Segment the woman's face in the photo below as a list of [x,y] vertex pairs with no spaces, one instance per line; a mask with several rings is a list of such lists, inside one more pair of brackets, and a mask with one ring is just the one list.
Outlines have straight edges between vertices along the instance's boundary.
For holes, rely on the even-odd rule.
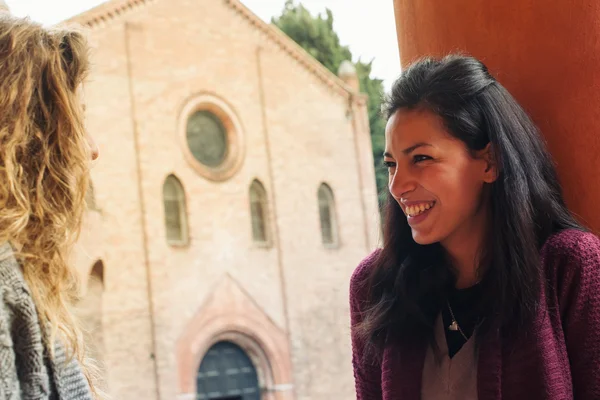
[[389,171],[389,190],[404,212],[411,229],[414,240],[421,245],[450,241],[452,237],[479,233],[482,211],[485,205],[483,193],[485,183],[492,183],[496,178],[497,173],[488,147],[474,154],[468,150],[465,144],[448,133],[441,118],[429,111],[401,109],[392,115],[386,126],[386,148],[384,159]]

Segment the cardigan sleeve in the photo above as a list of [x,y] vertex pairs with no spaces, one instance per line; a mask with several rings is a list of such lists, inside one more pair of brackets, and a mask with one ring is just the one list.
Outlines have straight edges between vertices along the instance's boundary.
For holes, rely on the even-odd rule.
[[2,399],[18,400],[23,399],[36,399],[45,400],[50,398],[50,379],[45,363],[45,355],[43,339],[37,312],[29,289],[25,281],[19,265],[9,244],[5,243],[0,246],[0,380],[4,391]]
[[11,331],[11,315],[5,301],[5,288],[0,285],[0,318],[0,399],[20,399],[20,394],[19,381],[17,373],[15,355]]
[[558,259],[560,272],[558,276],[557,291],[566,344],[571,370],[573,384],[574,398],[580,400],[600,399],[600,240],[594,234],[574,231],[563,234],[560,249],[556,249],[555,255]]
[[353,274],[350,283],[350,300],[351,322],[352,358],[357,400],[382,400],[381,375],[381,367],[376,361],[368,359],[365,355],[365,343],[358,335],[356,329],[357,325],[362,321],[363,311],[363,306],[366,294],[365,281],[368,275],[368,272],[377,254],[376,251],[363,260],[356,269]]

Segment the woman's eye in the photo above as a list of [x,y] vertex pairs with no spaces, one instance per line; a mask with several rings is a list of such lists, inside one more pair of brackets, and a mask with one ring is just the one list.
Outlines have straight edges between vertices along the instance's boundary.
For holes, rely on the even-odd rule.
[[383,166],[388,169],[393,168],[396,166],[396,163],[391,161],[383,161]]
[[416,163],[418,163],[424,161],[430,160],[433,159],[429,156],[425,155],[415,155],[413,158],[413,162]]

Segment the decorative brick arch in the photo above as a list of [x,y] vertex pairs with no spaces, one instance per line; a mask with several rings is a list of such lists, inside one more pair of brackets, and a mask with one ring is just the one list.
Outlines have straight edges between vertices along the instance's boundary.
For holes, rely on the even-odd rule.
[[290,352],[286,334],[268,317],[231,277],[227,276],[218,286],[188,324],[177,343],[177,361],[180,399],[195,399],[196,391],[196,376],[202,359],[211,346],[221,341],[232,341],[245,350],[255,365],[263,393],[261,400],[293,400],[292,372]]

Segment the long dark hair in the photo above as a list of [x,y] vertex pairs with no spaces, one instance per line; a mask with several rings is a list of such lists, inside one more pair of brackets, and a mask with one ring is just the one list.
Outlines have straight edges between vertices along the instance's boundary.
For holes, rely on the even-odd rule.
[[[540,292],[544,288],[540,271],[539,249],[551,234],[566,228],[583,229],[569,212],[565,204],[553,161],[536,127],[523,109],[504,87],[491,76],[484,64],[471,57],[452,55],[439,60],[428,58],[414,63],[395,81],[382,109],[388,120],[398,109],[425,109],[441,117],[449,133],[462,141],[470,150],[480,150],[490,143],[499,169],[499,178],[490,185],[493,234],[489,235],[483,250],[484,273],[480,283],[484,297],[479,305],[485,320],[477,334],[484,335],[492,331],[510,334],[530,322],[537,309]],[[388,194],[384,223],[383,246],[366,281],[369,288],[368,306],[358,331],[379,352],[388,340],[432,340],[434,322],[445,301],[448,291],[455,284],[455,276],[445,261],[445,254],[440,244],[420,245],[414,241],[405,216],[394,198]]]

